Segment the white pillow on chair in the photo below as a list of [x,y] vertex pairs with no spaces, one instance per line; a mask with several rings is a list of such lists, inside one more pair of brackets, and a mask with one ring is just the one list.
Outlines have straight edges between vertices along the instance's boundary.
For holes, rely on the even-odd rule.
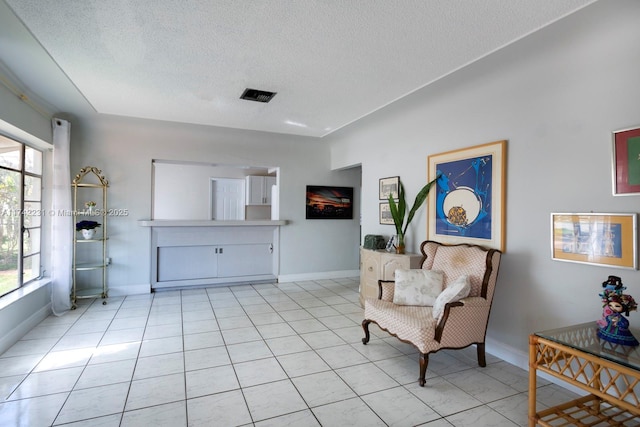
[[439,319],[443,313],[445,305],[448,303],[457,301],[468,296],[471,290],[469,278],[467,275],[462,275],[457,279],[446,287],[438,296],[433,306],[433,316],[435,319]]
[[432,306],[443,289],[443,283],[444,275],[442,271],[427,270],[419,269],[399,269],[395,271],[395,285],[393,302],[398,305],[425,306]]

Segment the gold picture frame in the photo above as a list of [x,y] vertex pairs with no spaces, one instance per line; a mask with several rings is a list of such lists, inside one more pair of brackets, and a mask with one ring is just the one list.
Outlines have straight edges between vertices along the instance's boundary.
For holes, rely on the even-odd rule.
[[506,139],[428,156],[428,171],[427,182],[439,177],[428,196],[427,229],[427,239],[450,244],[469,243],[500,250],[504,252],[506,248],[505,220],[506,210],[505,200],[506,172]]
[[637,214],[598,213],[551,213],[551,251],[553,260],[620,268],[637,269]]

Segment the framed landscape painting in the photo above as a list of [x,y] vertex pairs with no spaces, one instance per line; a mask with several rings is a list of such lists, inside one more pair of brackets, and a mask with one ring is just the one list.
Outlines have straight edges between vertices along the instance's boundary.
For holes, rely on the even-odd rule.
[[354,191],[353,187],[317,186],[307,186],[306,191],[306,219],[353,219],[353,197]]
[[551,213],[551,243],[552,259],[556,260],[611,267],[637,269],[637,262],[636,245],[637,235],[636,214],[586,213]]
[[428,197],[428,216],[427,239],[447,243],[470,243],[505,251],[505,204],[504,200],[505,188],[506,140],[490,143],[428,156],[428,181],[438,178]]

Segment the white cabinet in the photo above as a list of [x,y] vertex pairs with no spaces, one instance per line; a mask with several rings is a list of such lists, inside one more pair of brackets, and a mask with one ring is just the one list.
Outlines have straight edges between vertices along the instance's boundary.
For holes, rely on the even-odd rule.
[[213,246],[180,246],[170,247],[159,247],[157,251],[158,262],[157,275],[157,281],[162,282],[181,280],[187,280],[217,277],[217,257],[214,253],[216,248]]
[[151,283],[153,289],[193,286],[203,286],[219,284],[273,282],[277,279],[278,269],[278,244],[279,234],[278,227],[265,225],[245,226],[219,225],[221,226],[188,226],[182,227],[156,226],[152,228],[152,250]]
[[261,243],[263,244],[240,244],[223,246],[219,248],[218,259],[218,277],[256,276],[273,274],[273,244]]
[[272,186],[276,184],[276,177],[268,176],[246,176],[246,205],[271,205],[271,200]]
[[378,284],[378,280],[394,280],[395,272],[398,269],[413,269],[420,268],[422,257],[420,254],[399,254],[376,250],[370,250],[361,248],[360,253],[360,302],[363,307],[365,298],[377,298],[379,290]]
[[241,244],[235,245],[171,246],[158,248],[158,282],[182,281],[243,276],[268,275],[273,274],[273,244]]

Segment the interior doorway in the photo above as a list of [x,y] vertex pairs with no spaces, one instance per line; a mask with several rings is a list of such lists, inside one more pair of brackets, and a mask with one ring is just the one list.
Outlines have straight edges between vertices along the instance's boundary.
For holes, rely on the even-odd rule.
[[245,220],[245,179],[221,178],[211,178],[210,184],[211,198],[210,220]]

